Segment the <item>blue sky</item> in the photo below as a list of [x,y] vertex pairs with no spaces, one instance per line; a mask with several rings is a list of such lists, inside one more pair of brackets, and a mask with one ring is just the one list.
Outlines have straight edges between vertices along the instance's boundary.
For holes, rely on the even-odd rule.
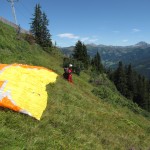
[[[140,41],[144,41],[150,43],[150,0],[20,0],[17,2],[15,2],[15,8],[18,24],[20,24],[22,28],[29,30],[30,28],[30,22],[34,12],[34,8],[37,3],[40,3],[42,9],[46,14],[49,21],[49,29],[52,36],[52,40],[56,42],[58,46],[63,47],[74,45],[79,39],[86,44],[90,43],[99,44],[122,46],[135,44]],[[11,21],[14,21],[10,4],[7,0],[0,0],[0,16],[1,16]]]

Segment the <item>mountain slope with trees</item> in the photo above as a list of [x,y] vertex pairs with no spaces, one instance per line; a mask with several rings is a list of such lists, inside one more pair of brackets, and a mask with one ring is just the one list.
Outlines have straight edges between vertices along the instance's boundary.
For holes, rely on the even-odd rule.
[[[42,66],[55,71],[59,76],[55,84],[49,84],[46,88],[48,95],[47,105],[40,122],[26,115],[14,112],[8,109],[0,108],[0,121],[1,119],[0,128],[0,148],[4,150],[25,149],[29,150],[62,149],[96,149],[100,150],[107,149],[118,149],[122,150],[127,149],[150,149],[149,139],[150,141],[150,130],[149,123],[150,125],[149,113],[139,108],[136,104],[132,103],[120,94],[112,82],[107,78],[106,74],[99,74],[99,76],[93,78],[85,71],[81,72],[80,76],[73,74],[73,78],[74,84],[71,84],[62,78],[63,70],[62,66],[63,60],[63,56],[58,49],[52,46],[47,51],[38,44],[30,41],[29,35],[21,34],[19,40],[15,31],[12,27],[0,22],[0,62],[9,64],[14,63],[18,63]],[[99,59],[98,54],[95,58]]]
[[[140,74],[144,75],[148,78],[150,79],[150,58],[150,44],[143,42],[142,42],[137,43],[137,44],[129,46],[112,46],[100,45],[96,45],[90,44],[86,45],[87,49],[87,53],[92,57],[97,53],[97,51],[100,53],[104,66],[110,68],[116,68],[118,64],[119,61],[121,61],[125,64],[132,64],[133,68],[135,68]],[[61,48],[62,52],[66,55],[71,55],[73,52],[73,47],[64,47],[66,48]]]
[[124,66],[122,62],[119,62],[118,68],[115,71],[109,72],[109,76],[112,81],[113,81],[117,88],[120,93],[129,99],[136,103],[141,107],[146,110],[150,112],[150,80],[148,80],[143,76],[142,76],[139,74],[134,70],[132,68],[131,64],[127,66]]

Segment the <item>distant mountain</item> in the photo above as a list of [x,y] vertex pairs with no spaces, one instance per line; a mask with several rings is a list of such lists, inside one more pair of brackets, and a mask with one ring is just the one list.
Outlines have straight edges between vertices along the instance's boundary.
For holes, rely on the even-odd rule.
[[[116,67],[116,66],[120,60],[121,61],[125,64],[127,64],[131,63],[134,68],[140,73],[144,75],[149,78],[150,78],[150,44],[143,41],[140,42],[134,45],[126,46],[114,46],[108,45],[110,46],[104,45],[96,45],[90,44],[86,45],[88,53],[92,58],[96,53],[97,51],[100,53],[103,63],[106,67]],[[73,47],[69,47],[61,48],[61,49],[65,55],[71,55],[73,52],[74,47],[72,46]]]
[[150,47],[150,44],[147,43],[143,41],[140,42],[134,45],[138,47],[145,48]]

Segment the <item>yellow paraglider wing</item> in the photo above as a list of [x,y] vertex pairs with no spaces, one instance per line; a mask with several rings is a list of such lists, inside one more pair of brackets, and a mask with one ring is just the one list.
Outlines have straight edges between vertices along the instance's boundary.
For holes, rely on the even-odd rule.
[[50,83],[54,83],[55,82],[58,75],[54,72],[43,67],[24,65],[19,64],[15,64],[9,65],[4,64],[0,65],[0,106],[9,108],[15,111],[24,113],[34,117],[39,120],[41,119],[42,114],[46,107],[47,103],[47,98],[46,85]]

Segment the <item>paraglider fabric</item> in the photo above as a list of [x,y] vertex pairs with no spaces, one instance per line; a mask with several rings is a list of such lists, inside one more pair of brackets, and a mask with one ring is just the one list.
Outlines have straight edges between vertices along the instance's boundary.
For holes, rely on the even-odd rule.
[[0,105],[1,107],[5,107],[13,110],[19,112],[27,114],[37,119],[39,121],[42,115],[42,114],[46,107],[47,103],[47,98],[46,85],[50,83],[54,83],[55,82],[58,75],[54,72],[43,67],[26,65],[18,64],[13,64],[9,65],[5,64],[0,64]]

